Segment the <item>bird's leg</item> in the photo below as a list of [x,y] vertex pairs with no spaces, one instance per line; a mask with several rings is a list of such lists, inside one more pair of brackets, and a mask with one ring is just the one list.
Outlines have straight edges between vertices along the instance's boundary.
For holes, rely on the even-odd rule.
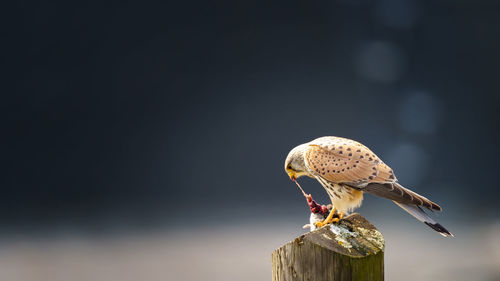
[[344,214],[345,213],[342,212],[338,213],[338,219],[341,220],[343,219],[344,215]]
[[330,223],[337,222],[339,222],[342,217],[343,217],[343,213],[339,214],[339,218],[333,218],[334,215],[336,210],[335,207],[332,207],[332,209],[330,213],[327,217],[323,222],[317,222],[315,223],[316,227],[321,227]]

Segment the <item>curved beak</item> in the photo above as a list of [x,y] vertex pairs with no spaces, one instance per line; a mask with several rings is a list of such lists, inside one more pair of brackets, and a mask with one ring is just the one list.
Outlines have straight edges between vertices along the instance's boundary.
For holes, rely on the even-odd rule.
[[296,179],[296,175],[294,171],[288,170],[287,173],[292,181],[295,181]]

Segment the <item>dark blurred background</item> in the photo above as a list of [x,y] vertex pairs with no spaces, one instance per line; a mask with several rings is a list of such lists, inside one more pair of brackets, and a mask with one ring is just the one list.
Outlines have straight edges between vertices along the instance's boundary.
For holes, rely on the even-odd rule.
[[[458,238],[446,241],[388,201],[368,196],[359,212],[369,218],[387,238],[386,279],[391,280],[407,279],[410,268],[414,280],[500,280],[500,247],[500,225],[497,183],[500,133],[497,128],[500,85],[498,78],[500,59],[500,1],[345,0],[341,1],[243,2],[227,1],[143,2],[109,1],[96,4],[78,3],[18,2],[9,6],[2,47],[5,84],[1,105],[4,118],[2,145],[3,171],[0,202],[1,267],[5,280],[66,280],[67,276],[78,276],[80,280],[244,280],[240,272],[247,272],[248,280],[270,279],[270,251],[301,233],[309,214],[303,199],[282,168],[289,149],[320,136],[333,135],[355,139],[368,146],[393,168],[401,183],[440,204],[446,210],[437,216]],[[320,185],[305,178],[302,186],[324,204],[329,200]],[[203,268],[196,273],[182,267],[183,262]],[[468,261],[456,259],[467,253],[476,253]],[[477,240],[490,242],[478,249]],[[220,270],[230,264],[234,273]]]

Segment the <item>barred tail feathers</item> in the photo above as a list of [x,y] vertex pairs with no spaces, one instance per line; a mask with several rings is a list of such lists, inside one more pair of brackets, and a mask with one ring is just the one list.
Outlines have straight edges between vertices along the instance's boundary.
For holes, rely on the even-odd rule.
[[440,234],[445,237],[454,237],[454,235],[441,225],[438,223],[422,210],[419,206],[415,205],[406,204],[393,201],[396,204],[410,214],[420,221],[424,223],[434,230],[436,231]]

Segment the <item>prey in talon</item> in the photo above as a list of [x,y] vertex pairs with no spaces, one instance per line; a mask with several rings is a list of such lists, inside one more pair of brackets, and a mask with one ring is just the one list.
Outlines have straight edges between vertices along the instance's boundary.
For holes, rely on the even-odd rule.
[[[318,138],[307,143],[302,144],[292,149],[287,156],[284,167],[291,180],[301,188],[297,181],[299,177],[306,176],[315,179],[323,186],[330,198],[333,206],[324,220],[315,222],[315,226],[319,227],[342,220],[345,214],[361,206],[364,192],[391,200],[400,207],[423,223],[444,236],[454,236],[450,232],[428,215],[422,208],[441,211],[441,207],[428,199],[402,186],[398,181],[392,169],[368,148],[361,143],[345,138],[329,136]],[[311,196],[302,191],[305,197]]]
[[[311,214],[310,212],[309,224],[304,225],[303,228],[309,228],[311,232],[312,231],[313,231],[318,227],[318,223],[322,223],[332,211],[333,207],[331,204],[325,205],[321,205],[316,202],[312,197],[311,195],[307,195],[306,198]],[[334,219],[339,219],[338,215],[335,211],[334,214]]]
[[313,199],[311,194],[307,194],[293,176],[290,176],[290,179],[297,184],[298,187],[306,199],[311,212],[310,219],[310,224],[306,224],[303,228],[310,228],[313,232],[317,227],[321,227],[329,223],[338,222],[342,219],[336,211],[331,204],[327,206],[325,205],[321,205],[317,204],[315,200]]

